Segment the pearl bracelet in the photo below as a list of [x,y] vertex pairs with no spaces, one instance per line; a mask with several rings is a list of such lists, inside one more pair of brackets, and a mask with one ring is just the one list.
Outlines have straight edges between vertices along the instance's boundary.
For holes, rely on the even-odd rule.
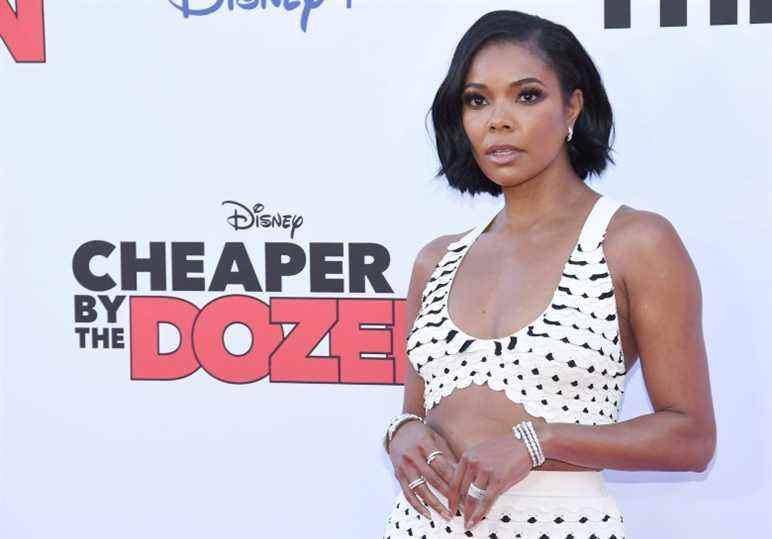
[[542,450],[541,445],[531,421],[522,421],[522,422],[512,427],[515,437],[522,441],[525,445],[532,459],[533,467],[539,466],[545,462],[545,458]]
[[411,413],[402,413],[394,416],[390,421],[383,439],[383,446],[386,452],[388,453],[389,444],[392,439],[394,434],[399,426],[400,426],[407,421],[412,420],[417,420],[424,424],[424,420],[421,417]]

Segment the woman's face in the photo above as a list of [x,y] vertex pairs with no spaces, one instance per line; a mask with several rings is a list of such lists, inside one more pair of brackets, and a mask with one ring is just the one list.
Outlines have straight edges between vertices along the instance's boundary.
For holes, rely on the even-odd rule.
[[[485,47],[478,51],[469,69],[463,91],[462,122],[476,160],[483,173],[493,181],[503,187],[515,185],[535,176],[555,162],[565,148],[568,127],[572,126],[582,104],[581,91],[576,89],[567,107],[562,103],[557,75],[536,56],[525,48],[512,44],[498,44]],[[495,145],[511,145],[520,149],[510,153],[490,154],[489,149]]]

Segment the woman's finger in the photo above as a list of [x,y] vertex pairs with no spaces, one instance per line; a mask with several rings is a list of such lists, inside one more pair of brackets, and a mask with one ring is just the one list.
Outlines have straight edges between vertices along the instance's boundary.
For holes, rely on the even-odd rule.
[[431,465],[428,465],[425,459],[419,462],[415,462],[414,465],[420,474],[424,476],[428,482],[429,482],[441,493],[447,498],[448,486],[444,478],[443,478],[431,467],[435,465],[438,459],[433,460]]
[[[428,487],[429,484],[447,498],[448,486],[444,478],[443,479],[428,462],[428,454],[431,454],[438,450],[432,449],[421,449],[419,452],[419,457],[410,461],[420,475],[426,479],[426,484],[416,487],[417,493],[421,499],[434,509],[438,513],[447,519],[451,518],[450,512]],[[441,454],[432,460],[432,465],[436,465],[435,462],[443,456]]]
[[453,451],[448,444],[446,439],[440,435],[435,432],[433,437],[435,444],[439,446],[438,449],[443,451],[445,457],[451,464],[454,469],[458,463],[458,459]]
[[466,510],[465,507],[467,502],[468,492],[468,486],[476,475],[476,466],[474,466],[470,463],[466,461],[464,472],[459,483],[458,488],[459,503],[457,504],[461,507],[461,511],[464,515]]
[[459,492],[459,504],[461,507],[461,512],[466,516],[466,506],[468,495],[468,486],[472,481],[476,475],[475,471],[470,464],[466,464],[465,471],[462,478],[458,488]]
[[[436,450],[440,451],[443,453],[432,460],[430,465],[442,478],[449,488],[457,463],[455,457],[450,449],[442,438],[438,436],[435,440],[438,446]],[[445,492],[442,493],[447,496]]]
[[450,512],[434,494],[427,483],[424,483],[415,488],[416,493],[424,502],[435,510],[439,514],[443,516],[446,520],[450,520],[452,518]]
[[465,522],[469,523],[469,518],[477,506],[481,504],[481,500],[479,500],[468,493],[469,487],[473,484],[477,487],[484,490],[486,489],[489,480],[487,472],[474,468],[478,471],[465,474],[464,482],[462,482],[462,487],[465,498],[464,500],[463,511]]
[[458,510],[460,494],[460,486],[466,471],[466,462],[463,458],[456,467],[453,473],[449,487],[448,497],[448,507],[451,514],[455,515]]
[[432,476],[432,484],[438,487],[438,489],[446,498],[450,489],[450,483],[452,479],[454,470],[449,463],[443,454],[436,457],[429,463],[427,463],[427,468],[431,470]]
[[487,515],[494,502],[499,496],[501,492],[500,485],[495,481],[489,481],[488,485],[486,488],[487,491],[482,501],[479,502],[471,513],[468,522],[467,529],[470,529],[476,525],[480,520]]
[[416,511],[420,513],[429,519],[431,519],[431,515],[427,508],[423,504],[416,494],[414,490],[409,487],[409,483],[419,477],[418,471],[412,470],[410,472],[411,474],[409,478],[405,475],[405,473],[401,467],[397,469],[395,474],[403,490],[404,495],[406,499]]

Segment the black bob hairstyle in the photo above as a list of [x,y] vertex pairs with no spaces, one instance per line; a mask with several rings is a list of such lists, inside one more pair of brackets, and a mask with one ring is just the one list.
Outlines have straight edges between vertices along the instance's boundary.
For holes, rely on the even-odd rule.
[[512,10],[497,10],[485,14],[470,27],[457,45],[447,74],[436,94],[430,110],[433,122],[438,153],[441,165],[434,178],[444,174],[450,185],[463,193],[468,191],[473,195],[483,191],[495,196],[501,195],[501,187],[483,174],[472,154],[471,145],[462,125],[462,93],[464,83],[474,56],[479,49],[488,44],[512,43],[523,46],[541,58],[556,74],[561,87],[563,103],[567,104],[573,89],[580,88],[583,94],[583,107],[573,127],[573,134],[567,150],[571,166],[583,181],[591,172],[599,176],[609,161],[613,163],[609,141],[613,126],[612,110],[599,73],[590,56],[568,28],[538,16]]

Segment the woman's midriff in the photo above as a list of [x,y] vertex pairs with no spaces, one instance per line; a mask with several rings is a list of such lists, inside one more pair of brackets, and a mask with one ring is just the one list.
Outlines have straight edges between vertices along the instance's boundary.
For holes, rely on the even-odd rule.
[[[523,420],[529,420],[535,423],[544,423],[545,419],[527,414],[522,404],[516,403],[508,399],[503,391],[493,390],[486,386],[472,383],[469,387],[454,390],[449,396],[443,398],[430,410],[425,419],[426,424],[433,429],[446,440],[457,459],[469,448],[493,437],[508,435],[513,436],[512,427]],[[591,471],[600,469],[579,466],[547,458],[543,464],[536,469],[546,471]]]

